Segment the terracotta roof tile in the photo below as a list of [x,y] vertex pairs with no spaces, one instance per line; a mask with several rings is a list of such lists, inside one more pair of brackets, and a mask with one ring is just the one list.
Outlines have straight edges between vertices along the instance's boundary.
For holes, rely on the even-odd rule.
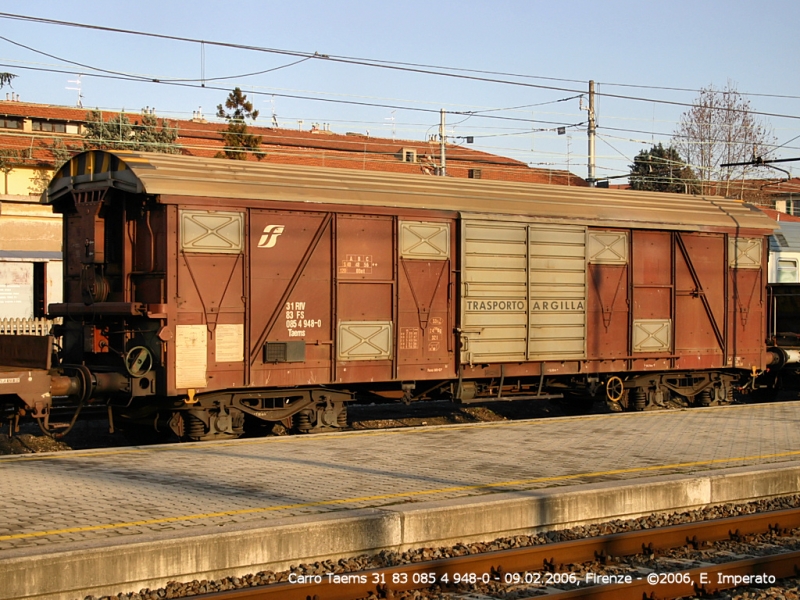
[[[262,136],[264,159],[271,162],[406,173],[432,174],[439,159],[439,144],[410,140],[392,140],[362,135],[342,135],[319,129],[301,130],[265,127],[254,125],[248,128],[250,133]],[[585,186],[586,182],[568,171],[531,168],[524,162],[458,145],[447,144],[448,175],[456,177],[470,177],[470,170],[479,170],[481,179]],[[211,157],[223,150],[222,134],[227,126],[223,123],[163,118],[169,124],[178,129],[178,142],[186,154]],[[0,134],[0,147],[28,149],[28,159],[38,164],[53,161],[47,148],[54,137],[60,138],[67,144],[79,144],[82,140],[79,136],[38,132],[6,131]],[[90,109],[0,100],[0,115],[84,123]],[[402,152],[409,150],[416,151],[417,162],[402,162]],[[140,113],[124,113],[133,124],[140,120]],[[119,114],[113,111],[101,111],[104,119],[108,120]]]

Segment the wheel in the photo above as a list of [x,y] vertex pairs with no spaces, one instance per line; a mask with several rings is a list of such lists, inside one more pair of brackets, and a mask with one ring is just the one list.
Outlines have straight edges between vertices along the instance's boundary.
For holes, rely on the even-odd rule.
[[153,358],[149,349],[143,346],[136,346],[127,352],[124,360],[126,369],[131,376],[136,378],[144,376],[153,366]]
[[611,376],[606,383],[606,396],[609,401],[618,403],[623,398],[625,390],[624,388],[624,384],[620,377],[616,376]]

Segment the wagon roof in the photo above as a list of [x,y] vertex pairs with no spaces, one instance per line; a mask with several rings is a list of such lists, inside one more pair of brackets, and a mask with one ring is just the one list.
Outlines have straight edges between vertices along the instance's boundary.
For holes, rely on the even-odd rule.
[[159,196],[162,202],[170,202],[170,197],[189,197],[256,201],[260,200],[342,205],[363,207],[374,206],[416,210],[421,209],[457,211],[465,216],[510,215],[543,220],[615,227],[686,230],[728,229],[772,231],[778,225],[755,208],[738,200],[677,194],[476,180],[285,165],[151,153],[95,151],[76,155],[58,171],[43,196],[43,202],[52,203],[73,190],[113,188]]
[[796,252],[800,251],[800,222],[781,221],[783,222],[776,223],[779,227],[770,238],[770,251],[775,252],[783,251]]

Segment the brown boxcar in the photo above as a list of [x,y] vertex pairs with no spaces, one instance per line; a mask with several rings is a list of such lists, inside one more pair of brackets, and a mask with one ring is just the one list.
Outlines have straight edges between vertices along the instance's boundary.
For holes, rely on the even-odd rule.
[[119,419],[170,428],[181,437],[196,439],[241,435],[246,417],[312,431],[346,426],[346,402],[375,395],[410,400],[445,397],[462,402],[558,397],[575,391],[606,394],[613,407],[637,409],[674,402],[688,405],[728,402],[735,388],[766,367],[765,326],[766,240],[773,223],[746,205],[725,199],[296,167],[156,154],[92,151],[76,156],[57,173],[44,197],[64,216],[64,303],[50,306],[50,315],[64,317],[59,373],[73,379],[82,402],[107,401]]

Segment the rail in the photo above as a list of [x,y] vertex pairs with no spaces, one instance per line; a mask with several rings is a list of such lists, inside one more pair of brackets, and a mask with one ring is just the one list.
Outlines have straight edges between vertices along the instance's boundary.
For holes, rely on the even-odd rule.
[[[322,600],[350,600],[369,597],[392,598],[405,591],[430,588],[432,582],[446,589],[454,583],[481,583],[514,581],[513,574],[536,571],[559,574],[559,566],[595,561],[604,562],[604,558],[656,553],[684,546],[702,547],[706,544],[772,532],[786,533],[800,526],[800,509],[785,510],[597,537],[402,565],[388,568],[342,574],[351,578],[321,576],[318,581],[307,583],[284,582],[260,587],[217,592],[198,596],[201,600],[279,600],[315,598]],[[634,578],[631,582],[580,586],[572,589],[555,591],[546,595],[556,598],[605,598],[620,600],[648,597],[672,598],[732,588],[743,577],[758,573],[779,578],[795,577],[800,570],[800,552],[794,551],[677,571],[669,580],[649,581],[651,577]],[[358,582],[353,582],[355,574],[363,576]]]

